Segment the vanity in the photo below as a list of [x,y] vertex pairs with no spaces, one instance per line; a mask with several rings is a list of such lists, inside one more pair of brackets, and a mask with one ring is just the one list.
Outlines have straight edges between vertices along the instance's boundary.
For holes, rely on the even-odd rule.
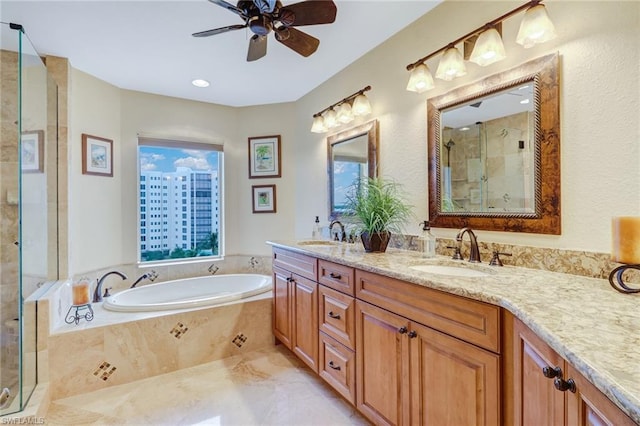
[[273,328],[275,337],[374,424],[537,425],[640,424],[640,352],[637,329],[640,320],[637,299],[613,291],[605,280],[513,267],[498,267],[451,260],[447,257],[423,259],[415,252],[391,249],[381,254],[366,254],[360,246],[346,243],[305,241],[301,242],[272,242],[274,290]]

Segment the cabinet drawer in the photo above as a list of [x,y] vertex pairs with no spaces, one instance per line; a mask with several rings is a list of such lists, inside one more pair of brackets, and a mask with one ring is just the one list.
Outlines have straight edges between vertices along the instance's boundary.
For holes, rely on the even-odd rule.
[[319,373],[322,378],[348,401],[355,405],[355,356],[354,351],[342,345],[322,332],[320,332],[319,342],[320,346],[319,357]]
[[319,260],[318,263],[319,277],[318,279],[320,283],[326,286],[350,295],[354,296],[354,270],[353,268],[337,264],[323,260]]
[[496,306],[454,295],[368,272],[356,270],[356,297],[365,301],[396,313],[405,317],[496,353],[500,353],[500,308]]
[[324,332],[342,344],[352,349],[355,349],[355,299],[352,297],[321,285],[319,287],[319,317],[320,331]]
[[317,282],[317,259],[309,256],[278,248],[273,248],[273,265],[284,269]]

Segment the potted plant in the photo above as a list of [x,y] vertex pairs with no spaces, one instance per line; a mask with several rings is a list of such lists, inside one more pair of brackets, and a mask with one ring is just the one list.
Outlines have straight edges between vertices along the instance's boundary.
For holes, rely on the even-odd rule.
[[411,218],[411,206],[406,203],[401,187],[398,183],[380,178],[369,178],[369,179],[357,182],[351,187],[347,197],[347,206],[348,215],[356,219],[360,236],[366,252],[385,252],[392,232],[401,233],[403,225]]

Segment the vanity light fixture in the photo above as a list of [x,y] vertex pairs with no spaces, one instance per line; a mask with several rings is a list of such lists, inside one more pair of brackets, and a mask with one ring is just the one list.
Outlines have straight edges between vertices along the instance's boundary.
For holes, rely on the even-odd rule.
[[193,85],[200,88],[205,88],[209,86],[210,84],[207,80],[201,79],[196,79],[192,80],[192,85]]
[[[524,4],[474,30],[441,48],[429,54],[406,66],[411,73],[406,90],[421,93],[434,87],[433,80],[426,61],[442,53],[435,77],[448,81],[466,74],[466,69],[463,56],[455,45],[464,43],[465,53],[464,58],[481,66],[486,66],[496,62],[506,57],[501,35],[502,22],[520,12],[525,11],[517,36],[516,42],[528,48],[538,43],[542,43],[553,39],[556,35],[554,27],[541,0],[531,0]],[[468,55],[467,50],[472,50]]]
[[366,87],[339,101],[333,104],[319,112],[313,115],[314,120],[311,128],[311,132],[316,133],[324,133],[333,128],[353,121],[355,117],[363,117],[370,114],[372,110],[371,105],[367,97],[364,93],[371,89],[371,85]]

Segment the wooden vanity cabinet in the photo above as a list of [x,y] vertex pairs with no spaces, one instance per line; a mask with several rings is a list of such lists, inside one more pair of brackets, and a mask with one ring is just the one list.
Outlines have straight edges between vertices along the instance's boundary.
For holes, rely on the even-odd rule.
[[[513,424],[519,426],[588,426],[613,425],[628,426],[637,425],[603,394],[523,323],[515,318],[513,328],[513,378],[514,394],[513,407]],[[566,391],[556,389],[556,381],[559,388],[568,387]]]
[[274,248],[273,253],[273,331],[276,338],[293,352],[315,372],[318,372],[318,294],[317,273],[317,259],[296,253]]
[[[499,310],[486,309],[487,305],[450,295],[439,301],[435,310],[423,309],[427,304],[443,295],[426,288],[362,271],[356,271],[356,307],[357,409],[375,424],[407,425],[411,424],[494,425],[500,423],[500,355],[421,323],[407,316],[415,314],[423,320],[433,317],[436,323],[446,324],[446,330],[462,328],[468,318],[470,324],[465,333],[493,348],[499,348]],[[378,305],[386,305],[384,309],[361,299],[376,300]],[[419,312],[415,305],[423,305]]]

